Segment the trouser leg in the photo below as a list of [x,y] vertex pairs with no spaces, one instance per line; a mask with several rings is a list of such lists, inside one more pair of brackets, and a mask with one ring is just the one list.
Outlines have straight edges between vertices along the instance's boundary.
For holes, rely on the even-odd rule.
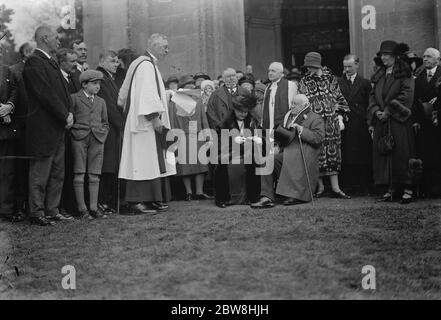
[[279,178],[282,166],[283,160],[283,154],[279,154],[274,156],[274,166],[273,173],[268,175],[261,176],[261,191],[260,193],[262,197],[266,197],[272,200],[273,201],[275,201],[275,191],[274,180]]
[[63,187],[65,170],[65,145],[64,140],[59,144],[57,148],[51,164],[50,172],[47,185],[46,194],[46,212],[48,216],[53,216],[59,213],[58,208],[60,204],[61,196]]

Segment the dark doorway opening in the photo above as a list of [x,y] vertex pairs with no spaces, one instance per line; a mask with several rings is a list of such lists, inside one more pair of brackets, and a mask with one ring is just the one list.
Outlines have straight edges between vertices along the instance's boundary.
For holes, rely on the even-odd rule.
[[350,53],[349,18],[348,0],[284,0],[282,6],[282,34],[284,46],[284,57],[285,65],[293,67],[303,65],[305,54],[311,51],[316,51],[322,54],[323,60],[323,65],[329,67],[337,75],[341,75],[343,69],[342,64],[342,60],[345,55]]

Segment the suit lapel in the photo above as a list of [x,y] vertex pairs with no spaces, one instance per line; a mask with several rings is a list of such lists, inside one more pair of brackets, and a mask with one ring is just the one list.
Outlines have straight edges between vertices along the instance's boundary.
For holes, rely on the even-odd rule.
[[350,93],[350,100],[356,96],[361,88],[361,85],[362,83],[359,75],[357,75],[352,86]]
[[220,91],[219,89],[219,98],[227,105],[229,105],[229,103],[226,90],[227,90],[226,87],[222,87]]
[[85,104],[91,108],[92,108],[93,105],[91,100],[88,99],[83,91],[82,90],[79,94],[79,96],[80,100],[84,102]]

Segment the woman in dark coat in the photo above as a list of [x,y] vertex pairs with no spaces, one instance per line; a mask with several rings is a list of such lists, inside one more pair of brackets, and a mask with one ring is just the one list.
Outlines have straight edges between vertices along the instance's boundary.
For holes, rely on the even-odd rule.
[[[401,186],[404,191],[402,196],[401,203],[406,204],[411,202],[413,197],[412,184],[409,168],[409,160],[414,157],[415,149],[414,133],[412,129],[411,114],[411,108],[414,97],[414,81],[411,68],[404,60],[403,55],[408,48],[406,45],[399,45],[393,41],[384,41],[377,55],[381,58],[382,64],[372,78],[374,86],[370,96],[370,101],[368,109],[368,121],[374,129],[373,138],[373,161],[374,183],[378,185],[389,185],[389,190],[381,199],[385,201],[391,201],[396,187]],[[392,148],[385,147],[388,143],[383,137],[389,133],[392,135],[394,143]]]

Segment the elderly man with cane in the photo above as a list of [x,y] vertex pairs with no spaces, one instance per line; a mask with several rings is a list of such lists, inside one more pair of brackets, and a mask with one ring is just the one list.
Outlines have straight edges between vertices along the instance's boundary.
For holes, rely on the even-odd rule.
[[[285,116],[282,126],[277,127],[274,133],[274,137],[281,147],[279,153],[274,154],[269,156],[267,161],[274,161],[274,169],[272,174],[261,177],[261,197],[260,201],[250,206],[255,209],[271,208],[275,206],[275,193],[285,197],[284,206],[290,206],[310,202],[313,200],[312,189],[317,185],[319,174],[319,166],[318,159],[320,151],[320,147],[324,139],[325,133],[324,121],[321,117],[313,112],[306,95],[298,95],[294,97],[292,106],[290,110]],[[276,190],[274,190],[274,179],[278,179]]]

